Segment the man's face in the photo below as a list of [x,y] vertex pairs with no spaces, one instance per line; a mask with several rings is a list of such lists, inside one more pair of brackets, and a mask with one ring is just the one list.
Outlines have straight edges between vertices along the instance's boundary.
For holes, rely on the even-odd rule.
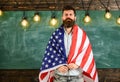
[[75,22],[76,18],[76,17],[73,10],[65,10],[63,13],[62,18],[64,26],[68,28],[73,26]]

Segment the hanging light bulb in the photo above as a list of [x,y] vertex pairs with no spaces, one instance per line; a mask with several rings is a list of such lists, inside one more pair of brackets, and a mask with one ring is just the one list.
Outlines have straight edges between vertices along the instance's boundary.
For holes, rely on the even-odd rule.
[[3,12],[1,8],[0,10],[0,16],[4,15],[3,14]]
[[21,23],[21,24],[23,27],[23,29],[26,29],[29,25],[29,23],[26,16],[25,17],[25,12],[23,13],[23,17]]
[[28,24],[27,18],[24,17],[21,22],[21,24],[24,28],[28,27],[29,23]]
[[55,26],[56,25],[58,21],[55,16],[51,18],[50,23],[51,26]]
[[120,24],[120,15],[118,19],[117,17],[117,24]]
[[[119,24],[120,25],[120,14],[116,21],[118,25]],[[117,0],[115,0],[117,6],[120,11],[120,9],[119,5],[117,1]]]
[[105,17],[106,19],[110,19],[112,16],[112,15],[108,9],[106,9]]
[[39,22],[40,21],[40,17],[38,12],[36,12],[33,18],[33,19],[35,22]]
[[89,13],[86,13],[84,18],[84,22],[87,23],[88,23],[92,20],[91,19],[89,15]]

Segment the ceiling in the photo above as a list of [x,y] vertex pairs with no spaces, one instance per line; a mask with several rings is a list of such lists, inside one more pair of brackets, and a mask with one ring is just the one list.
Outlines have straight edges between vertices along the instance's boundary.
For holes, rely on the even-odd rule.
[[25,10],[29,10],[27,11],[32,10],[60,10],[64,7],[63,6],[67,5],[71,5],[77,10],[105,10],[107,8],[111,10],[120,10],[120,0],[0,0],[0,7],[2,10],[9,11]]

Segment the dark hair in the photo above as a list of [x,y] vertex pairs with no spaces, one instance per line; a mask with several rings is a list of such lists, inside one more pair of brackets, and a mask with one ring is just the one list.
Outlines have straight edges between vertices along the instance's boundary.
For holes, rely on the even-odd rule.
[[65,10],[73,10],[76,17],[76,12],[74,8],[72,6],[68,5],[66,6],[64,6],[62,10],[62,14]]

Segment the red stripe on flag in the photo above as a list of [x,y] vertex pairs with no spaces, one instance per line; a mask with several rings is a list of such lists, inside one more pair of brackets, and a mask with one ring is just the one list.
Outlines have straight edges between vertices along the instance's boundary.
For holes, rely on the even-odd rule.
[[49,82],[53,82],[54,78],[55,77],[51,77]]
[[45,72],[41,74],[40,78],[43,80],[46,76],[48,73],[49,72]]
[[90,74],[84,71],[83,70],[83,74],[86,76],[91,78]]
[[83,68],[89,57],[91,51],[91,47],[90,42],[88,46],[88,47],[85,53],[80,66],[82,67],[80,68]]
[[74,29],[73,32],[72,41],[72,45],[71,45],[69,54],[68,59],[68,63],[70,63],[74,54],[76,45],[78,33],[78,29],[76,25],[75,25],[73,29]]

